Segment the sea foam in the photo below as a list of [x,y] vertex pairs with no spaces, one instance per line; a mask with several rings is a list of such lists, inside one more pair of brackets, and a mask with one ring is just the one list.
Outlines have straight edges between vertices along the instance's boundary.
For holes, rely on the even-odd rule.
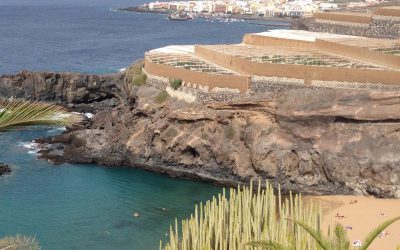
[[26,149],[28,154],[37,154],[38,150],[38,143],[36,143],[33,141],[29,142],[23,142],[19,143],[19,146],[22,148]]

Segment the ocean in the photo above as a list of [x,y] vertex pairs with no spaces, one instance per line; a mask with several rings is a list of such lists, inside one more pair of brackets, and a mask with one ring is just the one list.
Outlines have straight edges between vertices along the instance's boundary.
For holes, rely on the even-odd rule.
[[[10,163],[13,173],[0,179],[0,237],[19,233],[36,237],[44,250],[71,249],[158,249],[160,239],[164,241],[168,238],[169,225],[177,218],[186,218],[193,212],[195,204],[209,199],[223,189],[207,183],[174,179],[167,176],[130,168],[107,168],[96,165],[68,164],[54,166],[43,160],[37,160],[34,145],[30,142],[35,138],[61,133],[62,129],[54,127],[34,127],[0,134],[0,162]],[[239,43],[244,33],[265,31],[267,27],[254,25],[244,22],[227,23],[215,21],[196,20],[185,22],[174,22],[166,20],[166,16],[158,15],[111,11],[112,8],[133,6],[142,3],[138,1],[112,0],[0,0],[0,74],[16,73],[22,70],[47,71],[68,71],[88,73],[107,73],[116,72],[138,59],[142,58],[145,51],[162,46],[173,44],[190,44]],[[140,214],[136,219],[132,214],[136,212]]]
[[147,14],[110,11],[110,8],[132,6],[140,3],[133,1],[101,1],[98,5],[94,1],[82,0],[78,5],[71,1],[47,1],[41,0],[33,6],[34,0],[23,2],[16,0],[15,4],[11,5],[12,1],[0,0],[0,73],[15,73],[22,70],[47,71],[66,71],[90,73],[111,73],[125,67],[134,61],[143,57],[145,51],[163,46],[174,44],[191,44],[240,43],[243,34],[250,32],[257,32],[264,31],[267,27],[250,24],[246,22],[227,23],[221,22],[207,22],[203,20],[197,20],[185,22],[176,22],[168,21],[166,15]]

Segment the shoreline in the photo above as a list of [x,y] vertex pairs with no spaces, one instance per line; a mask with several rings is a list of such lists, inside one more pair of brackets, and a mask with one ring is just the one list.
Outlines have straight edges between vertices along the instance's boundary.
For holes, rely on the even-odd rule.
[[[270,16],[266,17],[261,17],[249,15],[241,15],[225,14],[224,16],[220,16],[212,14],[206,13],[208,14],[201,14],[195,17],[197,18],[208,19],[212,20],[221,19],[234,19],[248,21],[255,21],[274,22],[278,22],[287,24],[291,24],[292,20],[296,20],[299,18],[293,19],[286,17],[274,17]],[[136,7],[119,8],[115,10],[117,11],[132,12],[140,13],[153,14],[168,15],[172,13],[174,13],[173,12],[166,10],[151,10],[145,9],[135,6]]]

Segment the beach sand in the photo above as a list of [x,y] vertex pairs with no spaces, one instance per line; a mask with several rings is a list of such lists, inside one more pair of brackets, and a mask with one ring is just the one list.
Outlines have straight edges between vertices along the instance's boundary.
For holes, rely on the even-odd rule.
[[[390,199],[377,199],[372,197],[354,196],[306,196],[304,199],[306,203],[311,200],[315,203],[320,203],[323,210],[324,217],[323,220],[323,229],[326,233],[330,224],[334,225],[338,223],[342,224],[344,227],[349,226],[353,228],[351,230],[347,230],[349,239],[351,243],[356,240],[364,240],[368,233],[381,223],[386,220],[400,215],[400,200]],[[375,240],[369,249],[372,250],[391,250],[400,245],[400,221],[397,221],[386,229],[384,231],[390,234]],[[336,218],[337,213],[344,216],[344,218]],[[358,201],[351,205],[350,202],[356,200]]]

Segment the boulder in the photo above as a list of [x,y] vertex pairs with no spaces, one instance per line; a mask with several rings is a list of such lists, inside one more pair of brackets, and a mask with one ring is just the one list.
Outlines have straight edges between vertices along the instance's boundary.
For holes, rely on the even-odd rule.
[[10,169],[9,165],[2,163],[0,163],[0,176],[2,176],[2,175],[11,173],[11,169]]

